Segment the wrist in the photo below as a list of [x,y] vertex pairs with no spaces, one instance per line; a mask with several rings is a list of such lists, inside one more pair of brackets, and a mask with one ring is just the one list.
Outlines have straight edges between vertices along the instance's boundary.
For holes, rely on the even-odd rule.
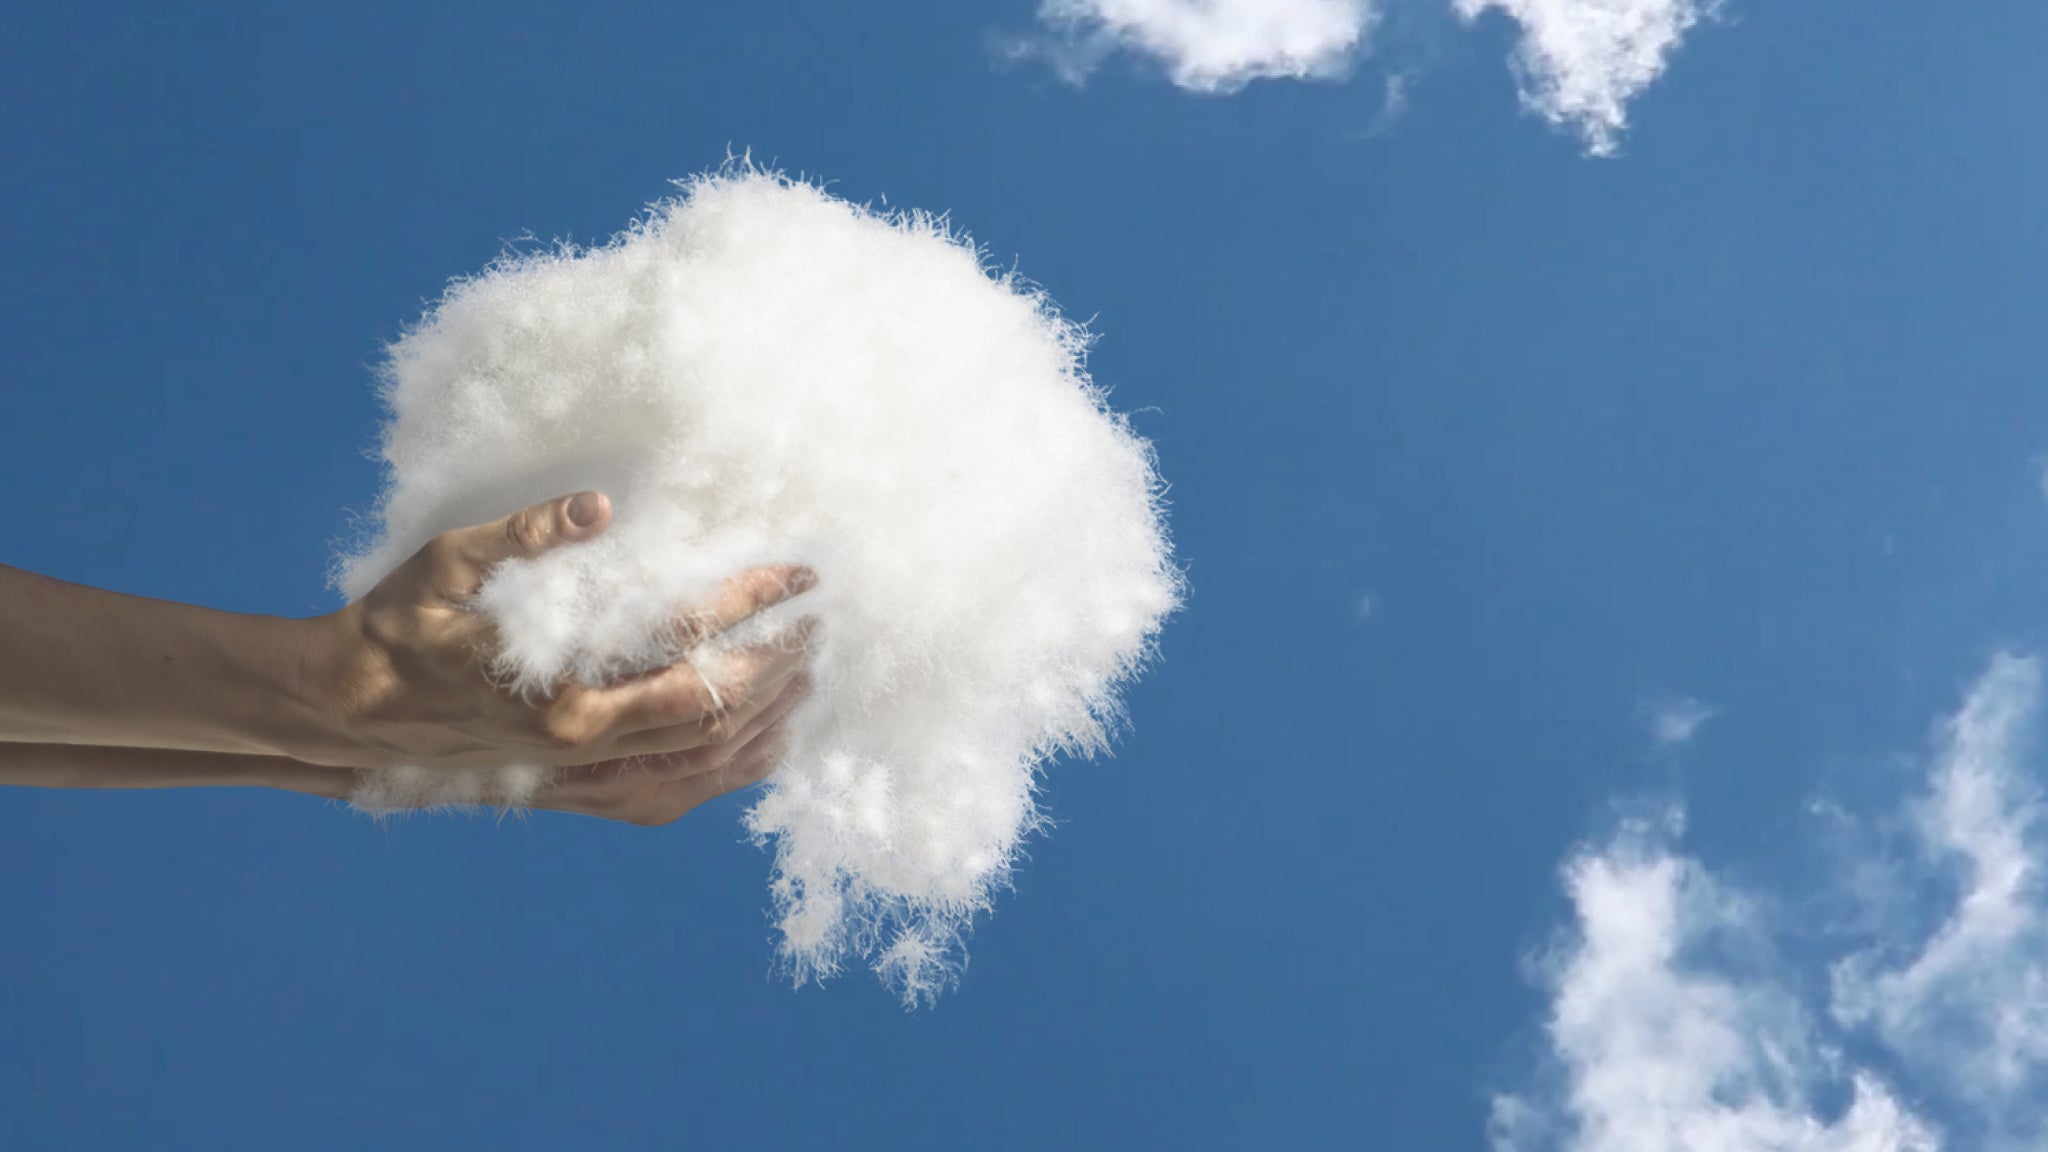
[[368,645],[364,642],[359,605],[352,604],[328,615],[282,622],[290,626],[292,634],[284,649],[292,655],[280,682],[285,714],[292,719],[274,732],[276,754],[314,765],[343,766],[363,764],[365,748],[354,730],[365,705],[365,686],[372,678],[365,669]]

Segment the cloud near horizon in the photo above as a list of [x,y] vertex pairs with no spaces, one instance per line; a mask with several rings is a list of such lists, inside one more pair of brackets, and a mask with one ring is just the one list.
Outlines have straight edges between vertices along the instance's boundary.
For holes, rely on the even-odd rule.
[[2000,655],[1945,730],[1944,746],[1925,793],[1910,804],[1911,849],[1905,861],[1907,875],[1951,894],[1952,909],[1933,932],[1918,940],[1893,935],[1838,963],[1833,972],[1833,1013],[1842,1024],[1869,1028],[1915,1072],[1985,1115],[1987,1126],[2003,1142],[2048,1143],[2048,1128],[2029,1105],[2048,1093],[2048,896],[2041,881],[2048,859],[2042,794],[2023,767],[2042,699],[2042,672],[2037,660]]
[[[1736,892],[1697,861],[1675,851],[1681,817],[1631,821],[1607,843],[1576,849],[1561,870],[1573,920],[1534,968],[1548,1000],[1544,1053],[1530,1087],[1496,1096],[1490,1125],[1495,1152],[1998,1152],[2044,1147],[2048,1130],[2030,1104],[2048,1090],[2048,900],[2040,881],[2048,862],[2048,811],[2027,764],[2043,694],[2042,666],[2034,657],[2000,655],[1944,724],[1922,788],[1899,806],[1902,838],[1875,841],[1843,874],[1882,877],[1912,890],[1851,893],[1872,912],[1846,953],[1818,972],[1795,971],[1773,944],[1772,899]],[[1884,1051],[1884,1075],[1853,1056]]]
[[[1562,871],[1576,922],[1540,968],[1539,982],[1553,998],[1545,1028],[1549,1050],[1540,1090],[1495,1097],[1490,1127],[1494,1152],[1934,1152],[1932,1129],[1903,1108],[1879,1078],[1863,1071],[1841,1076],[1801,1002],[1774,977],[1766,936],[1754,904],[1667,846],[1680,824],[1675,812],[1658,821],[1632,821],[1606,846],[1577,851]],[[1838,1116],[1823,1116],[1815,1101],[1826,1092],[1842,1090],[1845,1078],[1850,1104]]]

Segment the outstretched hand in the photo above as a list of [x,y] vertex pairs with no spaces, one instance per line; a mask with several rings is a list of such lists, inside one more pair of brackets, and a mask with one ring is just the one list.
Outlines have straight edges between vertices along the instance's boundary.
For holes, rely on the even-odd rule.
[[[358,770],[406,766],[432,770],[528,765],[563,769],[530,803],[642,823],[666,823],[713,796],[759,779],[775,762],[781,722],[807,689],[802,670],[815,621],[802,621],[770,641],[723,652],[713,673],[685,662],[599,687],[568,679],[538,701],[516,694],[489,675],[500,644],[489,618],[470,603],[496,565],[592,540],[610,523],[611,506],[600,493],[584,493],[531,507],[493,523],[443,533],[356,602],[330,615],[303,620],[238,614],[95,589],[0,565],[0,784],[93,788],[264,785],[330,796],[349,795]],[[811,588],[816,577],[801,566],[773,566],[738,573],[700,604],[679,605],[673,631],[681,652]]]
[[[308,658],[341,737],[331,745],[292,753],[314,763],[373,768],[402,765],[430,768],[488,767],[514,763],[559,766],[638,763],[648,776],[693,779],[742,734],[760,734],[759,720],[783,698],[802,667],[813,620],[780,637],[730,653],[721,663],[715,683],[687,661],[598,688],[568,679],[545,699],[529,701],[492,680],[488,670],[499,643],[490,621],[468,604],[495,565],[594,539],[608,526],[612,511],[604,495],[588,492],[539,504],[492,523],[443,533],[351,606],[322,619]],[[757,613],[810,589],[816,577],[801,566],[773,566],[738,573],[702,604],[680,606],[674,627],[682,649],[709,640]],[[658,812],[677,792],[635,800],[634,811]],[[739,760],[727,756],[717,770],[729,771]]]

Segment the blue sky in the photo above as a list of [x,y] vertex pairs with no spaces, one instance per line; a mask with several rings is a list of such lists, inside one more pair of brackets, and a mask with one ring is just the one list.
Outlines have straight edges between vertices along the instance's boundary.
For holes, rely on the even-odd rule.
[[[864,977],[794,991],[771,977],[764,853],[743,843],[730,801],[656,833],[567,818],[369,821],[300,797],[234,792],[0,796],[0,1143],[11,1148],[1483,1148],[1501,1096],[1543,1111],[1608,1048],[1557,1044],[1551,995],[1601,943],[1560,862],[1593,860],[1690,910],[1657,931],[1741,940],[1644,977],[1625,1019],[1664,1019],[1642,999],[1708,986],[1860,1070],[1962,1148],[2039,1134],[1975,1086],[1926,1071],[1937,1042],[1986,1049],[1965,1022],[1914,1016],[1913,961],[1986,862],[1913,815],[1973,780],[1987,799],[1977,831],[2041,869],[2025,722],[2048,568],[2048,353],[2042,334],[2048,13],[2020,5],[1772,4],[1735,0],[1688,33],[1604,159],[1517,101],[1515,5],[1464,21],[1442,0],[1384,0],[1376,26],[1309,75],[1192,92],[1129,30],[1041,24],[1034,3],[747,4],[36,5],[10,10],[0,42],[0,334],[14,359],[0,394],[0,486],[13,508],[3,562],[123,591],[280,615],[328,611],[331,547],[378,491],[371,365],[422,304],[521,234],[601,239],[679,178],[743,149],[858,199],[943,211],[1101,333],[1092,369],[1158,447],[1191,589],[1114,761],[1055,765],[1046,796],[1056,822],[977,935],[961,988],[913,1015]],[[1840,1131],[1849,1075],[1814,1055],[1812,1082],[1757,1088],[1762,1104]],[[2025,884],[2007,895],[2015,931],[1969,953],[2004,978],[2047,919]],[[1857,956],[1891,1012],[1845,1012],[1835,963]],[[1946,719],[1983,700],[2012,702],[2011,728],[1972,744]],[[1682,739],[1659,739],[1660,709],[1690,701],[1711,713]],[[1671,1148],[1870,1147],[1707,1135]],[[2044,1074],[2022,1045],[2020,1088]]]

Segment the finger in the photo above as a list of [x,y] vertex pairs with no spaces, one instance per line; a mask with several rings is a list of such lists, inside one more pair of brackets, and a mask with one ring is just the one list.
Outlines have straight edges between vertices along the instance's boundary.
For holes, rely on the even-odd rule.
[[765,724],[747,740],[739,754],[720,760],[716,767],[668,782],[653,781],[658,797],[621,808],[617,800],[621,786],[639,789],[640,783],[623,784],[627,777],[649,773],[649,765],[664,766],[667,762],[698,759],[687,752],[668,757],[629,757],[568,770],[539,805],[646,825],[669,824],[711,799],[761,781],[774,770],[787,750],[782,734],[786,726],[781,720]]
[[711,680],[692,663],[680,663],[655,673],[604,688],[582,690],[567,705],[583,718],[578,727],[599,733],[601,743],[659,729],[690,729],[696,736],[684,744],[671,740],[644,747],[648,751],[667,751],[730,739],[769,699],[755,700],[764,688],[774,688],[796,671],[806,658],[804,639],[811,631],[801,622],[789,638],[779,637],[720,656]]
[[588,491],[531,506],[495,522],[449,532],[458,554],[481,570],[506,560],[534,558],[563,545],[591,539],[601,533],[611,520],[611,502],[600,492]]
[[710,770],[716,763],[716,748],[704,747],[678,752],[655,754],[634,754],[617,757],[598,763],[564,769],[564,781],[577,783],[587,788],[614,790],[623,784],[635,788],[643,782],[659,783],[686,778]]
[[778,727],[773,728],[741,754],[728,763],[718,772],[709,774],[715,778],[717,791],[713,795],[723,795],[761,783],[779,767],[788,749],[786,734]]
[[675,646],[685,651],[724,632],[756,614],[803,593],[816,585],[817,577],[814,571],[802,565],[778,565],[751,569],[727,580],[711,596],[707,602],[685,611],[673,624]]
[[756,784],[767,778],[779,764],[786,746],[779,726],[771,726],[743,752],[717,769],[678,781],[674,786],[676,799],[684,812],[718,797]]
[[661,751],[663,745],[690,738],[689,734],[663,730],[637,734],[631,742],[645,742],[646,751],[635,753],[650,773],[664,780],[678,780],[720,768],[745,751],[769,729],[779,723],[812,694],[813,686],[807,672],[797,671],[778,687],[760,694],[761,703],[739,727],[731,738],[718,743],[700,744],[680,752]]

